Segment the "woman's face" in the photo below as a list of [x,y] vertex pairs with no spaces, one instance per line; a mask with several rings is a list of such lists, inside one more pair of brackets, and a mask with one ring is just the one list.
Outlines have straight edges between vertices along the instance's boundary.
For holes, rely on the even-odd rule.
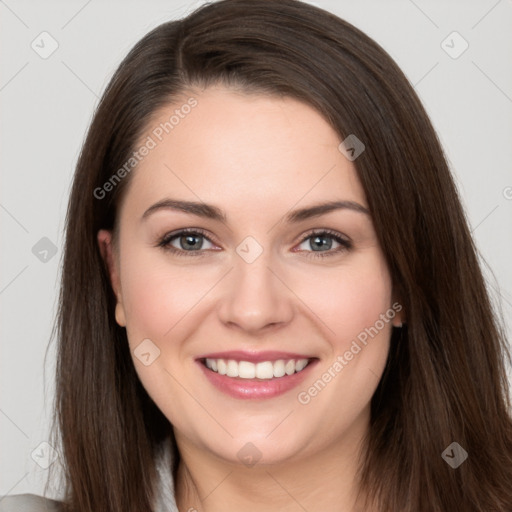
[[[192,95],[195,101],[172,104],[159,112],[140,141],[150,149],[142,152],[119,213],[119,241],[111,257],[110,232],[100,230],[98,239],[110,268],[112,283],[118,299],[115,320],[126,328],[135,368],[147,392],[172,424],[182,450],[198,450],[226,461],[248,464],[298,460],[361,438],[369,422],[369,404],[385,366],[392,326],[401,320],[396,303],[394,309],[391,279],[367,209],[367,203],[353,164],[338,148],[341,141],[326,121],[312,108],[291,98],[279,99],[215,87]],[[185,228],[193,233],[180,234]]]

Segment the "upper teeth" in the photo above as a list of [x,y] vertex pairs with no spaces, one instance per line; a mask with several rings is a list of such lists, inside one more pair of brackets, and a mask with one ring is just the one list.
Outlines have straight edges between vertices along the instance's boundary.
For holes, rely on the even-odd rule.
[[267,361],[256,363],[257,364],[247,361],[240,361],[220,359],[214,359],[206,358],[206,366],[210,369],[222,375],[226,375],[229,377],[239,377],[245,379],[251,379],[255,378],[264,379],[271,379],[275,377],[282,377],[285,375],[291,375],[304,369],[308,363],[309,359]]

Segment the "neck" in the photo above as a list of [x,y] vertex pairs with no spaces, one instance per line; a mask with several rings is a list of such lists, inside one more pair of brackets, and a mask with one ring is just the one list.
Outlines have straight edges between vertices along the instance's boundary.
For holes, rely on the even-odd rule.
[[[224,512],[228,510],[244,510],[244,512],[259,512],[263,509],[267,512],[299,512],[305,510],[309,512],[332,510],[338,512],[354,512],[362,510],[362,497],[357,498],[358,483],[357,479],[363,435],[347,435],[313,454],[303,458],[297,456],[287,461],[274,464],[257,464],[251,467],[224,460],[193,445],[177,439],[181,455],[175,486],[177,503],[179,510],[194,512]],[[372,512],[366,507],[365,512]]]

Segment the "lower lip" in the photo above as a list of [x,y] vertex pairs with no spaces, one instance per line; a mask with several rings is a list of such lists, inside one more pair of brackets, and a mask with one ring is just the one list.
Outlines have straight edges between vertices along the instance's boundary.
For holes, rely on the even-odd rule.
[[272,398],[283,394],[291,390],[297,386],[306,378],[317,361],[315,358],[302,371],[292,374],[277,378],[261,380],[255,379],[245,379],[229,377],[213,371],[206,367],[202,362],[198,361],[200,367],[207,378],[217,389],[230,396],[239,399],[263,399]]

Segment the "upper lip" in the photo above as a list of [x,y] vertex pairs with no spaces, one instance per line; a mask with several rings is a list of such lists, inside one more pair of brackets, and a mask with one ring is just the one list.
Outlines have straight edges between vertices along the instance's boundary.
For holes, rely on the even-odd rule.
[[295,360],[302,359],[312,359],[312,356],[295,353],[279,351],[263,351],[259,352],[253,351],[243,351],[238,350],[234,351],[230,351],[210,353],[201,356],[197,358],[198,360],[211,359],[220,359],[240,361],[246,361],[256,363],[266,361],[288,360],[295,359]]

